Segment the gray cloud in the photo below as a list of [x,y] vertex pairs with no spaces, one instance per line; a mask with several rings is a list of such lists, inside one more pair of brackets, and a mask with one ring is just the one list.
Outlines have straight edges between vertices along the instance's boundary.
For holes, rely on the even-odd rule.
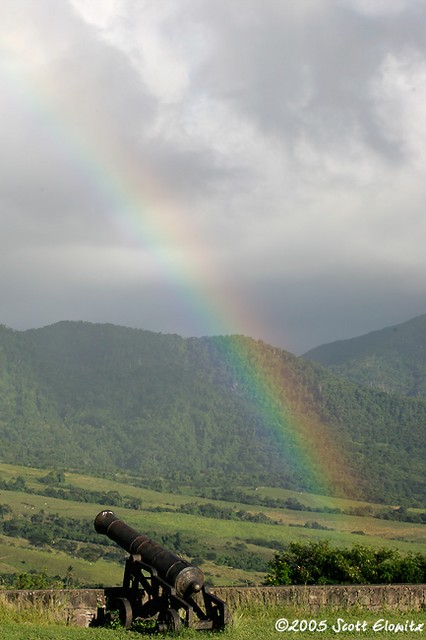
[[425,291],[424,223],[426,124],[426,48],[423,31],[426,9],[425,2],[344,0],[279,3],[271,0],[155,2],[151,0],[5,0],[0,7],[2,101],[0,124],[2,151],[0,162],[0,293],[3,304],[1,322],[20,329],[66,319],[114,322],[186,335],[231,331],[247,333],[299,353],[322,342],[357,334],[422,314]]

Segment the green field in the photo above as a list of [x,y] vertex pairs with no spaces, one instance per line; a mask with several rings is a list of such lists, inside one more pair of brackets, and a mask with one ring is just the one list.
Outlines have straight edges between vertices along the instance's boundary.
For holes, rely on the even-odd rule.
[[[336,638],[350,640],[356,637],[386,639],[401,635],[410,638],[422,637],[425,632],[426,612],[368,612],[360,610],[322,611],[314,614],[301,610],[273,606],[267,607],[254,604],[234,610],[232,624],[221,633],[199,632],[185,628],[178,634],[155,634],[157,638],[170,638],[177,637],[190,640],[202,637],[207,639],[220,638],[224,640],[270,640],[280,638],[300,638],[304,640],[318,636],[325,639]],[[35,608],[23,611],[10,606],[0,605],[0,636],[9,640],[139,640],[144,636],[135,631],[126,631],[122,629],[90,629],[74,628],[55,622],[54,611],[45,611]],[[393,625],[411,625],[412,633],[407,632],[395,633]],[[275,628],[276,623],[284,632],[280,634]],[[309,626],[319,631],[303,630]],[[388,631],[381,630],[387,623]],[[289,627],[285,632],[286,620]]]
[[[102,508],[111,508],[133,527],[154,537],[180,534],[195,551],[187,553],[188,557],[199,555],[198,549],[200,545],[208,557],[202,558],[201,566],[209,584],[219,585],[240,584],[261,584],[265,576],[264,571],[244,569],[240,566],[234,567],[228,558],[253,555],[267,562],[272,558],[274,550],[293,541],[309,542],[328,539],[335,546],[350,546],[357,544],[375,547],[391,547],[403,552],[425,552],[426,536],[426,525],[422,524],[380,519],[376,517],[270,507],[261,503],[265,498],[296,499],[310,509],[317,508],[341,509],[347,511],[377,510],[384,509],[386,505],[377,505],[264,487],[242,488],[253,504],[197,497],[186,487],[179,488],[179,493],[162,493],[128,484],[138,479],[122,478],[123,481],[66,473],[61,487],[65,489],[74,487],[85,491],[112,492],[119,496],[136,498],[140,504],[140,509],[127,509],[109,504],[66,500],[38,494],[47,488],[39,479],[46,476],[48,471],[13,465],[0,464],[0,482],[9,483],[20,477],[25,481],[25,491],[0,489],[0,504],[9,506],[14,517],[29,516],[40,513],[93,522],[95,516]],[[50,575],[63,575],[71,564],[73,573],[83,584],[118,585],[121,581],[123,569],[119,562],[100,559],[89,561],[81,556],[82,543],[73,555],[55,547],[55,541],[50,545],[35,545],[23,538],[0,535],[0,574],[45,570]],[[243,519],[222,519],[179,512],[181,508],[191,504],[207,505],[251,515],[264,514],[270,521],[254,522]],[[227,565],[218,561],[218,557],[228,557]],[[254,503],[258,495],[259,504]]]

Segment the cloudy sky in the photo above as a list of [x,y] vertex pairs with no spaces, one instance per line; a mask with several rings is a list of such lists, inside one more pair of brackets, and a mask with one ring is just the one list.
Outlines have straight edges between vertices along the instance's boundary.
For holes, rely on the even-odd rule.
[[66,319],[113,323],[187,336],[242,332],[298,354],[325,342],[351,337],[407,320],[426,311],[426,0],[2,0],[0,7],[0,301],[0,323],[22,331]]

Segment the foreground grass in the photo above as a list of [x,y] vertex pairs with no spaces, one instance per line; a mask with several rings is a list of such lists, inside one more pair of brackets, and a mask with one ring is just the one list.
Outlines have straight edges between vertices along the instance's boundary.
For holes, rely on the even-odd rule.
[[[315,614],[295,608],[284,608],[255,604],[242,607],[233,613],[233,623],[221,633],[199,632],[186,628],[177,634],[156,634],[155,637],[161,639],[177,637],[183,640],[206,639],[231,640],[248,640],[288,638],[299,639],[316,638],[353,640],[354,637],[383,639],[399,637],[416,638],[426,637],[426,612],[372,612],[363,610],[337,611],[323,610]],[[70,627],[55,621],[55,611],[33,608],[24,610],[8,605],[0,604],[0,637],[9,640],[104,640],[138,640],[147,635],[122,629],[95,628],[91,629]],[[281,634],[275,628],[276,621],[286,618],[290,625],[294,622],[294,630],[288,629]],[[412,631],[403,631],[395,632],[393,625],[399,624],[405,626],[412,623]],[[311,621],[312,626],[317,626],[317,631],[303,631],[304,626]],[[386,622],[390,627],[389,631],[380,630]]]

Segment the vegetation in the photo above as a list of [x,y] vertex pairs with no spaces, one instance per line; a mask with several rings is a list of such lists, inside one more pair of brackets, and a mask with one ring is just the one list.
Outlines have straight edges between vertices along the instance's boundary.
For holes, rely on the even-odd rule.
[[[47,546],[53,549],[63,551],[71,556],[94,562],[101,558],[106,560],[123,563],[124,553],[118,546],[113,546],[107,537],[101,536],[94,531],[93,522],[49,514],[43,511],[36,513],[17,517],[10,515],[8,519],[4,519],[0,531],[8,537],[26,539],[35,547],[42,547]],[[163,546],[184,556],[190,557],[195,564],[202,563],[205,559],[214,560],[217,565],[226,565],[248,571],[266,571],[267,565],[266,559],[247,550],[247,546],[241,543],[227,547],[227,553],[220,553],[211,550],[209,546],[193,537],[179,533],[161,534],[154,531],[144,530],[145,535],[154,538]],[[25,580],[36,579],[37,583],[48,579],[44,571],[39,574],[32,572],[31,576],[25,573]],[[52,583],[61,583],[55,575]],[[22,573],[16,578],[22,582]],[[3,575],[3,584],[7,578]],[[30,588],[43,588],[34,586]]]
[[31,570],[27,572],[0,574],[0,588],[13,590],[40,589],[73,589],[81,586],[78,580],[74,577],[72,564],[67,569],[65,576],[52,576],[47,574],[46,570],[39,571],[35,570]]
[[[373,549],[389,548],[398,552],[402,557],[423,553],[426,531],[421,510],[370,504],[264,487],[256,491],[247,487],[234,489],[243,502],[196,496],[186,487],[174,487],[174,493],[158,492],[109,479],[84,476],[74,473],[43,470],[0,464],[0,585],[16,584],[17,580],[48,580],[61,585],[71,565],[74,583],[84,586],[105,585],[112,586],[121,583],[126,553],[108,539],[94,532],[93,519],[101,508],[112,508],[133,527],[203,568],[208,584],[233,584],[256,585],[263,581],[274,552],[288,552],[291,542],[315,543],[327,540],[332,548],[345,547],[349,549],[360,543]],[[95,503],[43,495],[46,487],[50,489],[80,489],[79,497],[101,495],[107,498],[105,502]],[[134,501],[138,508],[115,507],[107,501],[112,496],[117,503]],[[57,484],[46,484],[45,477],[55,477]],[[212,488],[210,492],[223,496],[222,490]]]
[[424,347],[426,340],[426,315],[422,315],[402,324],[390,327],[355,338],[326,344],[309,351],[302,357],[323,364],[336,374],[352,382],[391,393],[416,397],[426,397],[426,354]]
[[360,545],[355,545],[351,548],[332,548],[328,541],[322,541],[314,543],[302,543],[294,542],[290,543],[288,550],[276,553],[274,559],[271,563],[266,583],[272,585],[309,584],[375,584],[398,583],[426,583],[426,555],[420,553],[403,556],[397,551],[393,549],[374,549]]
[[[121,581],[126,553],[93,531],[93,518],[101,507],[116,508],[131,525],[202,567],[210,584],[309,583],[425,581],[425,446],[426,400],[421,397],[424,374],[417,359],[417,387],[410,386],[407,365],[400,365],[399,388],[382,383],[381,392],[366,378],[358,384],[339,378],[319,365],[242,336],[188,339],[105,325],[66,322],[39,330],[16,332],[0,326],[0,588],[115,585]],[[129,638],[136,634],[119,630],[71,629],[57,623],[54,613],[48,623],[41,613],[28,616],[0,604],[1,635],[12,640],[44,638]],[[234,626],[220,637],[276,638],[275,621],[283,617],[307,619],[307,612],[254,606],[236,612]],[[354,621],[360,614],[346,612],[341,616]],[[370,628],[362,637],[379,637]],[[298,632],[299,638],[311,637],[313,632]],[[200,635],[186,630],[182,635],[189,638]],[[334,622],[339,614],[325,614]],[[385,616],[399,622],[402,616]],[[412,615],[424,621],[424,613]]]
[[[239,336],[187,339],[109,325],[63,322],[42,329],[20,332],[0,327],[0,433],[2,462],[49,467],[54,459],[59,472],[70,468],[97,474],[124,472],[140,477],[145,485],[160,489],[186,484],[196,491],[256,484],[354,498],[424,507],[426,491],[424,426],[426,422],[426,400],[398,397],[354,385],[335,377],[320,366],[260,342]],[[45,491],[77,501],[78,495],[72,487],[65,488],[47,474],[44,481]]]
[[[50,471],[47,476],[38,478],[38,482],[49,485],[46,487],[28,487],[22,474],[10,481],[0,480],[0,489],[24,491],[29,494],[34,494],[47,496],[57,498],[63,500],[70,500],[80,502],[95,503],[99,504],[104,503],[114,506],[131,509],[139,509],[141,506],[140,500],[134,497],[121,495],[116,491],[97,491],[76,487],[71,485],[63,486],[61,480],[58,487],[54,486],[55,482],[51,479],[57,476],[65,477],[64,471]],[[0,516],[2,506],[0,504]],[[45,481],[48,477],[48,482]]]

